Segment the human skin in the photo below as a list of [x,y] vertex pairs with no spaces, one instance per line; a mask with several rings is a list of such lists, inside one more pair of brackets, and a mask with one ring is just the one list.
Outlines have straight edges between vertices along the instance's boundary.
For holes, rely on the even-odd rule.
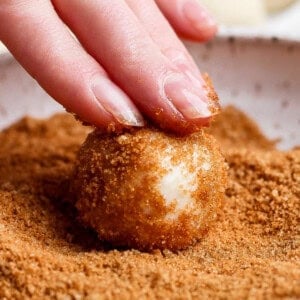
[[179,131],[187,124],[193,124],[192,129],[207,124],[212,114],[209,108],[209,99],[207,89],[199,70],[175,32],[183,37],[199,41],[206,41],[213,37],[217,29],[215,23],[207,11],[195,0],[52,0],[0,0],[0,39],[23,66],[53,98],[84,121],[104,129],[111,125],[119,128],[131,126],[143,126],[145,118],[150,119],[166,130]]

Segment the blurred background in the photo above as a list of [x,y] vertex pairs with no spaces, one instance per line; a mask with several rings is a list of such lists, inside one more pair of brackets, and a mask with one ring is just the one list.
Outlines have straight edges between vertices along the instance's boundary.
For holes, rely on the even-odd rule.
[[300,40],[300,1],[292,0],[222,0],[199,0],[211,11],[219,23],[220,27],[220,35],[224,34],[260,36],[284,38],[289,39]]
[[285,9],[295,1],[293,0],[225,0],[221,1],[217,0],[199,0],[212,12],[221,24],[229,26],[251,26],[260,25],[267,21],[269,15],[272,14],[277,13]]
[[[220,26],[219,35],[256,36],[276,37],[296,40],[300,40],[300,0],[217,0],[198,0],[208,8],[215,17]],[[0,43],[0,54],[7,51],[3,44]]]

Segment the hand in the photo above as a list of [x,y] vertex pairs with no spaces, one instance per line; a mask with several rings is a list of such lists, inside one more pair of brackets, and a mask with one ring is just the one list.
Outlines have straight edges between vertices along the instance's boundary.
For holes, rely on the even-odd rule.
[[[205,83],[197,67],[170,25],[182,36],[202,42],[213,37],[216,31],[216,25],[203,7],[195,0],[52,0],[0,0],[0,38],[23,66],[53,98],[60,102],[67,110],[76,114],[83,120],[101,128],[132,126],[144,126],[144,116],[151,119],[163,128],[178,131],[188,128],[192,125],[201,126],[207,123],[211,115]],[[70,33],[69,27],[77,38]]]

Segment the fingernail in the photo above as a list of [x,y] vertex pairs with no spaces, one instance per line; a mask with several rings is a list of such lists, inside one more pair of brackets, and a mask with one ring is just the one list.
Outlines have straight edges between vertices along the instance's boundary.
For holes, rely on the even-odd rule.
[[185,118],[190,119],[206,118],[212,115],[210,108],[210,102],[208,98],[208,92],[205,86],[200,89],[194,87],[192,83],[182,74],[173,73],[166,76],[164,82],[164,95],[167,100],[172,102],[177,109]]
[[127,126],[135,126],[139,127],[144,126],[144,121],[142,116],[126,94],[120,89],[112,84],[108,78],[103,77],[95,81],[92,86],[92,90],[96,98],[102,107],[116,119],[120,123]]
[[186,1],[183,6],[183,12],[185,16],[189,21],[192,25],[194,27],[198,30],[203,31],[216,26],[216,23],[214,19],[205,7],[204,7],[195,1]]

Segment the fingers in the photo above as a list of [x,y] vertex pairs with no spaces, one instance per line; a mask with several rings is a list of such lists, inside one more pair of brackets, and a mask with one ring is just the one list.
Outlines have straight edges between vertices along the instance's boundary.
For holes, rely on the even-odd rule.
[[108,78],[104,70],[79,44],[70,34],[67,28],[58,17],[49,1],[39,1],[39,5],[35,5],[35,1],[18,1],[4,5],[0,4],[0,16],[1,22],[0,37],[19,61],[50,95],[60,102],[66,109],[78,115],[83,120],[102,128],[127,126],[128,125],[139,126],[143,125],[142,117],[127,95]]
[[[201,77],[199,70],[183,44],[179,39],[170,25],[155,3],[154,1],[144,0],[126,0],[126,2],[144,26],[148,33],[156,44],[159,46],[162,53],[166,55],[170,60],[176,64],[178,68],[185,72],[193,80],[196,85],[197,82],[193,79],[195,79],[192,74],[197,77]],[[177,3],[172,2],[172,8],[175,13],[175,4]],[[186,28],[190,30],[190,25]],[[179,17],[182,19],[182,16]],[[203,80],[200,81],[203,83]]]
[[[142,0],[137,1],[135,0],[126,0],[126,2],[142,24],[152,39],[156,44],[164,55],[177,67],[179,71],[184,73],[186,76],[196,88],[204,93],[207,93],[207,86],[198,68],[181,41],[180,41],[175,33],[156,5],[154,1]],[[204,119],[203,117],[196,116],[191,122],[195,125],[204,125],[209,121],[209,117]],[[209,101],[212,99],[208,99],[208,101],[213,108],[215,105],[214,101]],[[206,114],[210,115],[210,112],[206,110]]]
[[176,0],[172,1],[168,0],[155,0],[157,4],[167,18],[178,34],[186,38],[195,40],[200,41],[205,41],[211,39],[215,34],[217,30],[217,27],[215,22],[209,13],[204,7],[200,5],[199,0]]
[[100,1],[94,0],[86,1],[74,0],[70,2],[59,0],[53,1],[59,14],[70,27],[90,54],[100,62],[113,80],[127,93],[144,114],[155,121],[163,127],[177,131],[188,127],[196,119],[207,120],[211,115],[208,105],[207,92],[196,88],[186,75],[179,71],[175,64],[170,61],[161,51],[159,46],[155,43],[143,25],[123,0]]
[[197,66],[192,58],[169,24],[156,5],[154,1],[142,0],[126,0],[126,2],[135,14],[150,36],[159,48],[163,55],[168,59],[182,72],[188,77],[197,88],[202,89],[206,85]]
[[[189,131],[200,125],[205,124],[212,114],[207,92],[196,68],[184,48],[153,4],[149,14],[161,28],[166,38],[162,39],[158,30],[150,30],[149,19],[145,18],[144,10],[130,3],[133,13],[124,1],[70,1],[54,1],[59,12],[72,28],[86,48],[105,68],[115,82],[117,82],[143,112],[163,127],[177,131]],[[38,7],[35,1],[18,0],[13,2],[5,1],[0,4],[0,17],[2,25],[0,29],[0,37],[25,68],[31,73],[48,92],[68,109],[79,115],[82,119],[99,127],[141,126],[143,122],[142,118],[135,106],[126,94],[109,78],[104,70],[72,37],[65,26],[58,17],[48,1],[40,1]],[[190,76],[192,68],[195,75]]]

